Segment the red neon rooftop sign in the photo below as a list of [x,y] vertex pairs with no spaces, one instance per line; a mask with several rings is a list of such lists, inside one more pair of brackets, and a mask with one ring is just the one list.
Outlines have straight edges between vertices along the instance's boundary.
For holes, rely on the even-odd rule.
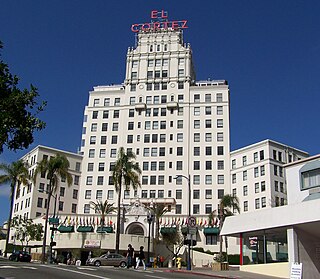
[[168,21],[168,14],[166,11],[162,10],[160,11],[154,10],[152,11],[151,12],[151,22],[149,23],[136,24],[132,24],[131,29],[133,32],[146,31],[155,31],[163,29],[168,29],[170,28],[175,30],[180,29],[184,29],[188,28],[187,25],[187,20],[172,21]]

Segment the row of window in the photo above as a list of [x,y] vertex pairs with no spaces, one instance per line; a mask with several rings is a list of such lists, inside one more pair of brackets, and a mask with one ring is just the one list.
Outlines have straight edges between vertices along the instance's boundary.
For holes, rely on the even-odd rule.
[[[151,152],[150,153],[150,148],[144,148],[143,151],[143,156],[146,157],[153,156],[157,156],[156,153],[159,156],[165,156],[165,147],[159,147],[158,151],[156,151],[156,149],[151,148]],[[205,156],[209,156],[213,155],[212,148],[211,146],[207,146],[206,148],[205,146]],[[194,147],[193,150],[193,156],[200,156],[201,151],[200,147]],[[99,149],[99,158],[106,158],[106,149]],[[224,155],[224,147],[222,146],[217,146],[217,155]],[[110,158],[116,158],[117,150],[118,149],[110,149]],[[89,149],[89,158],[95,158],[95,149]],[[140,150],[138,147],[135,152],[136,155],[140,155]],[[127,153],[129,152],[133,152],[133,148],[127,148]],[[173,154],[173,149],[169,148],[168,152],[169,154]],[[177,149],[177,154],[184,151],[183,150],[183,149]],[[161,137],[161,134],[160,136],[160,142],[165,139],[165,137]]]
[[[165,198],[165,191],[163,190],[142,190],[141,193],[141,198]],[[205,199],[212,199],[213,197],[213,190],[211,189],[205,189]],[[103,199],[103,190],[96,190],[95,195],[95,200],[99,200]],[[176,192],[175,197],[178,200],[182,200],[183,198],[182,190],[177,188]],[[92,194],[93,190],[86,190],[85,193],[85,199],[89,200],[93,198]],[[114,190],[108,190],[107,193],[107,199],[109,200],[113,200],[114,198]],[[201,190],[193,190],[193,195],[194,199],[200,199],[200,196]],[[124,193],[124,199],[129,199],[130,197],[130,190],[125,190]],[[212,205],[207,204],[205,207],[207,208],[206,210],[206,214],[212,212]],[[218,189],[218,198],[222,198],[224,194],[224,190],[222,189]],[[181,214],[182,205],[176,205],[176,211],[177,214]],[[168,198],[172,198],[172,190],[168,190],[167,192],[167,196]],[[134,196],[137,197],[137,190],[134,191]],[[198,213],[198,210],[193,211]],[[210,206],[211,206],[211,210],[209,211]],[[88,212],[83,212],[86,213],[90,213]]]
[[[267,206],[266,201],[266,197],[261,197],[263,198],[256,198],[255,201],[255,209],[265,208]],[[249,203],[248,201],[244,201],[243,204],[243,211],[246,212],[249,210]]]
[[[242,181],[247,181],[248,177],[248,171],[246,170],[242,172]],[[255,167],[254,170],[254,176],[255,178],[259,177],[259,167]],[[263,165],[264,166],[260,166],[260,176],[264,176],[265,174],[265,166]],[[232,174],[232,182],[233,184],[237,183],[237,174]]]
[[[146,176],[148,175],[143,175],[141,181],[142,185],[164,185],[165,183],[165,176],[163,175],[157,175],[159,176],[154,175]],[[201,182],[201,175],[193,175],[193,182],[192,180],[193,185],[201,185],[199,184],[203,183],[206,185],[212,185],[213,183],[213,175],[202,175],[204,182]],[[222,173],[221,175],[217,175],[216,179],[216,183],[220,185],[224,184],[224,176]],[[97,185],[104,185],[104,180],[105,176],[97,176],[96,186]],[[93,185],[93,181],[94,177],[92,176],[87,176],[86,179],[86,185]],[[114,185],[113,177],[109,175],[108,185]],[[176,185],[182,185],[182,177],[178,177],[176,180]],[[172,176],[168,176],[168,183],[172,183],[173,179]],[[173,162],[169,162],[169,168],[171,163]]]
[[[258,182],[254,184],[254,189],[255,193],[264,192],[266,191],[266,185],[265,181],[260,181],[262,182]],[[248,196],[248,185],[245,185],[241,188],[243,189],[242,192],[243,196]],[[237,195],[237,191],[236,188],[233,188],[232,192],[235,197]]]
[[286,190],[283,182],[275,181],[274,180],[274,184],[275,192],[287,193],[286,192]]
[[[258,152],[254,152],[253,155],[253,162],[257,162],[262,160],[264,160],[265,156],[264,155],[264,150],[262,150]],[[242,156],[242,166],[246,166],[248,162],[247,160],[247,156],[245,155],[246,156]],[[232,163],[231,165],[232,169],[235,169],[237,166],[236,159],[232,159]]]
[[[166,95],[162,95],[160,100],[160,98],[160,96],[146,96],[145,103],[148,104],[160,104],[160,101],[164,105],[167,101],[167,97]],[[193,102],[195,103],[199,103],[203,101],[207,103],[212,101],[212,94],[208,93],[204,95],[204,100],[200,99],[202,95],[197,93],[193,95]],[[147,83],[147,91],[152,90],[152,85],[156,88],[153,90],[160,90],[160,83]],[[223,97],[222,93],[216,93],[215,98],[216,96],[215,101],[218,102],[223,102]],[[100,106],[100,99],[96,97],[93,101],[93,106],[96,107]],[[110,106],[110,98],[104,98],[103,106],[106,107]],[[121,105],[120,100],[120,98],[114,98],[114,106],[119,106]],[[183,94],[179,94],[177,98],[177,100],[179,103],[184,101],[184,96]],[[130,104],[132,105],[136,103],[136,97],[131,97],[130,100]],[[143,103],[143,96],[140,96],[138,100],[139,103]],[[175,97],[176,96],[172,95],[170,97],[170,101],[173,102]],[[94,117],[91,118],[96,119],[98,115],[96,110]],[[162,83],[162,86],[167,87],[167,83]],[[133,89],[131,86],[131,91],[136,91],[134,90],[136,89],[132,90]],[[136,87],[136,84],[132,84],[132,86],[135,85]],[[180,88],[178,89],[182,89],[184,88]]]
[[[37,207],[40,208],[47,208],[47,199],[43,199],[42,197],[38,197],[37,203]],[[64,211],[64,201],[59,201],[58,206],[58,211]],[[76,213],[77,211],[77,204],[73,203],[71,205],[71,213]],[[36,214],[36,217],[41,216],[41,212],[40,215]]]
[[[146,143],[165,143],[166,141],[166,134],[145,134],[143,138],[145,144]],[[205,142],[212,142],[212,133],[206,133],[205,132],[204,137]],[[199,133],[194,133],[193,141],[196,142],[201,142],[201,134]],[[183,133],[177,133],[176,137],[176,141],[179,142],[183,142],[184,140]],[[218,142],[222,142],[223,140],[223,134],[224,133],[221,132],[217,133],[216,141]],[[107,136],[100,136],[100,144],[107,144]],[[90,139],[90,144],[93,145],[97,143],[97,139],[96,136],[91,136]],[[134,135],[127,135],[127,143],[133,143]],[[113,143],[117,143],[117,136],[112,136],[111,138],[111,142]],[[136,135],[136,141],[140,143],[141,136],[142,135]],[[169,136],[169,140],[172,141],[174,140],[174,136],[175,135],[171,134]],[[85,140],[82,141],[82,146],[86,145],[85,144]],[[162,124],[160,121],[160,129]],[[105,150],[103,154],[105,155]],[[106,149],[101,149],[104,150]]]
[[[25,209],[26,208],[30,207],[30,203],[31,199],[30,197],[26,199],[24,204],[24,201],[21,201],[20,204],[20,210],[22,210],[24,205]],[[19,210],[19,202],[15,204],[14,207],[14,212],[20,211]]]

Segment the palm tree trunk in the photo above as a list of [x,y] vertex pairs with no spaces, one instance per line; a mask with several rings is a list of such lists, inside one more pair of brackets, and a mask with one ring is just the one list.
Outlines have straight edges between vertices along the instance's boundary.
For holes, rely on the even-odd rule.
[[[52,191],[48,192],[47,206],[46,211],[45,222],[44,235],[43,239],[42,254],[41,262],[44,263],[45,263],[46,246],[47,233],[48,225],[48,219],[49,211],[51,196],[51,192]],[[48,184],[51,185],[51,184],[52,183]],[[50,188],[51,190],[51,187]]]
[[220,262],[222,262],[222,259],[223,255],[222,257],[223,243],[223,238],[221,234],[221,232],[223,224],[223,209],[224,211],[222,204],[220,207],[220,216],[219,229],[219,233],[220,249],[219,254]]
[[119,253],[120,235],[120,219],[121,214],[120,210],[121,198],[121,193],[122,189],[121,182],[119,184],[118,199],[117,214],[117,218],[116,235],[116,240],[115,253]]
[[11,224],[12,214],[13,207],[14,201],[14,191],[15,187],[14,187],[16,182],[13,182],[11,185],[11,196],[10,207],[9,218],[7,222],[7,230],[6,241],[5,248],[4,257],[7,257],[7,252],[9,243],[10,235]]

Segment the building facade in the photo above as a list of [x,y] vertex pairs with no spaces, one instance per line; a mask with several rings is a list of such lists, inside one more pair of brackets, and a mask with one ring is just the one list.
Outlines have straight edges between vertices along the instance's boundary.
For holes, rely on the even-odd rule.
[[231,193],[238,196],[241,208],[241,212],[246,212],[255,211],[264,208],[277,207],[287,204],[287,185],[284,170],[284,164],[292,162],[308,157],[308,153],[286,145],[270,140],[265,140],[231,152],[231,169],[230,173],[231,177]]
[[124,189],[122,196],[124,205],[130,204],[137,199],[144,204],[163,203],[169,208],[168,216],[184,219],[188,214],[188,180],[190,176],[191,198],[191,214],[203,219],[210,213],[218,208],[218,201],[229,190],[229,88],[226,80],[196,82],[190,44],[183,43],[183,32],[178,29],[166,29],[154,31],[140,31],[137,35],[137,47],[127,49],[126,76],[123,85],[97,86],[90,92],[88,104],[85,108],[81,152],[84,156],[82,168],[78,213],[91,214],[90,202],[99,199],[115,202],[117,198],[112,179],[111,172],[117,157],[117,152],[120,147],[125,147],[127,151],[135,152],[142,171],[140,190]]

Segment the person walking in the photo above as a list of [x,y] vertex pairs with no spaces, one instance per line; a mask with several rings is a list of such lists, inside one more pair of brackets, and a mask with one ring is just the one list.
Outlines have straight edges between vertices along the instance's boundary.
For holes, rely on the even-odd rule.
[[136,263],[136,268],[137,270],[140,264],[140,260],[142,262],[144,269],[145,270],[146,270],[145,259],[145,255],[143,249],[145,248],[142,246],[141,245],[140,250],[138,256],[137,265]]
[[127,256],[127,268],[131,268],[129,267],[133,266],[134,253],[134,249],[131,244],[128,245]]

